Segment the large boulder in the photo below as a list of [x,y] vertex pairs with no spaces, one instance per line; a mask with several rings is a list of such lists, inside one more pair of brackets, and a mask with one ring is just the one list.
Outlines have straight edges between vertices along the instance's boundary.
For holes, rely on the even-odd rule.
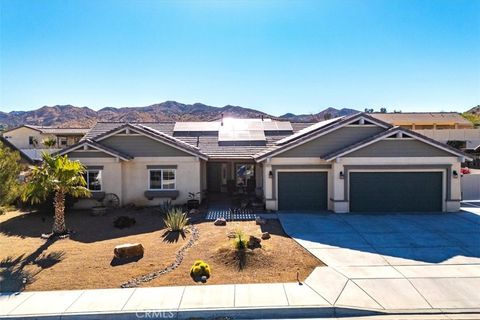
[[144,254],[144,247],[139,243],[130,244],[132,243],[128,243],[126,244],[119,245],[114,248],[114,254],[115,258],[120,259],[127,258],[142,257]]
[[260,248],[261,246],[261,239],[252,235],[251,235],[247,244],[247,247],[251,249]]
[[266,220],[258,216],[255,219],[256,225],[264,225],[268,222]]
[[269,233],[270,232],[263,232],[261,238],[261,239],[266,240],[266,239],[270,239],[271,237]]
[[219,226],[225,226],[227,223],[225,218],[219,218],[214,221],[214,225]]

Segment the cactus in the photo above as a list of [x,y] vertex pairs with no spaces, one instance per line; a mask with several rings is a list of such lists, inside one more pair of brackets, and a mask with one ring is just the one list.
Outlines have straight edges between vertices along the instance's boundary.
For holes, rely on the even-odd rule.
[[190,271],[190,275],[194,281],[197,281],[202,280],[203,276],[204,278],[209,279],[211,274],[211,270],[208,264],[201,260],[196,260]]

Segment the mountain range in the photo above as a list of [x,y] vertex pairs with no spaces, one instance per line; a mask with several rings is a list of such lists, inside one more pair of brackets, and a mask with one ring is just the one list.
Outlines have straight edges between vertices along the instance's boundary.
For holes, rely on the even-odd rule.
[[329,117],[335,117],[354,114],[360,111],[346,108],[340,109],[328,108],[315,114],[302,114],[298,115],[291,113],[276,117],[254,109],[229,105],[219,108],[200,103],[190,104],[185,104],[174,101],[168,101],[143,107],[130,107],[118,108],[108,107],[96,111],[87,107],[79,107],[68,105],[45,106],[35,110],[27,111],[14,111],[7,113],[0,111],[0,128],[10,128],[24,124],[48,126],[71,127],[91,127],[98,121],[146,122],[165,121],[210,121],[225,117],[248,118],[257,118],[264,117],[295,122],[306,122],[319,121]]

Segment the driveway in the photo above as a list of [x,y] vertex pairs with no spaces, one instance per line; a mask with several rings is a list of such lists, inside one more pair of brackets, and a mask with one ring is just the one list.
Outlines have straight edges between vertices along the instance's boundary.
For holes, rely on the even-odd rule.
[[480,286],[480,212],[466,208],[463,212],[430,214],[421,213],[403,214],[360,214],[306,213],[292,212],[278,214],[286,232],[307,250],[327,264],[327,268],[315,270],[307,280],[307,284],[320,290],[324,290],[326,278],[338,283],[336,291],[332,293],[333,284],[323,295],[327,295],[336,304],[358,305],[358,301],[367,301],[366,306],[379,305],[385,309],[438,308],[438,309],[461,308],[468,309],[480,307],[480,294],[478,290]]

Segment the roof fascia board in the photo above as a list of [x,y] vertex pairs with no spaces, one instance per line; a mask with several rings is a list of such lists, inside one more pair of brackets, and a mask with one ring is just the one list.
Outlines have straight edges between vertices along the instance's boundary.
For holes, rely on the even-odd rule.
[[123,159],[121,160],[128,161],[132,159],[130,159],[122,156],[118,154],[113,153],[103,148],[99,145],[98,144],[94,144],[88,141],[83,141],[77,145],[71,147],[67,149],[62,150],[57,153],[59,155],[64,155],[84,147],[85,146],[91,147],[92,148],[110,155],[116,158]]
[[44,132],[40,130],[40,129],[32,127],[33,126],[25,125],[21,125],[5,131],[1,134],[3,134],[22,128],[26,128],[42,133]]

